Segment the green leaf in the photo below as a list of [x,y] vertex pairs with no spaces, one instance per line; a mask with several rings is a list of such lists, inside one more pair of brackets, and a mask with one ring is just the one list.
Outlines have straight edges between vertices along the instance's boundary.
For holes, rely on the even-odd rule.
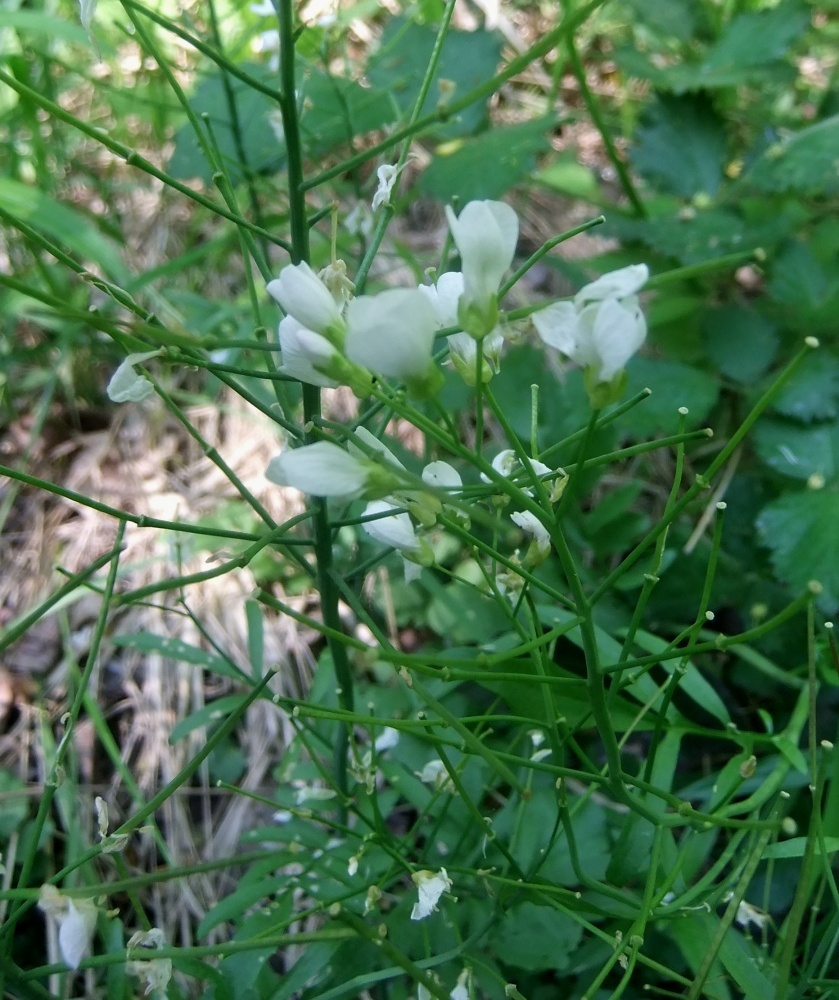
[[774,359],[778,344],[775,326],[751,307],[743,304],[731,304],[720,307],[708,309],[702,317],[703,341],[707,355],[721,374],[742,383],[750,384],[766,371]]
[[553,162],[535,175],[534,181],[560,193],[596,204],[600,202],[602,198],[599,184],[593,171],[579,162],[574,151],[568,151],[557,156]]
[[114,645],[130,647],[144,653],[155,652],[174,660],[198,665],[211,672],[237,680],[248,680],[247,676],[230,661],[215,654],[202,650],[179,639],[161,636],[146,632],[118,636],[113,639]]
[[782,248],[773,262],[768,291],[771,298],[785,306],[785,319],[791,328],[805,334],[833,331],[836,317],[839,312],[839,282],[833,262],[823,264],[815,255],[811,246],[799,241],[791,241]]
[[493,943],[499,960],[512,967],[537,972],[543,972],[548,969],[562,971],[569,966],[571,952],[578,947],[582,939],[582,926],[568,915],[548,906],[539,906],[527,901],[508,910],[493,936]]
[[839,494],[831,490],[788,493],[764,508],[757,519],[757,530],[762,541],[771,551],[771,559],[776,575],[791,586],[796,592],[804,592],[811,581],[818,581],[823,587],[821,600],[825,607],[835,607],[839,602]]
[[[379,48],[368,64],[366,75],[374,90],[386,95],[396,105],[398,116],[413,110],[437,37],[436,31],[400,17],[390,18],[383,31]],[[493,76],[501,59],[501,39],[497,34],[481,30],[470,32],[448,30],[443,44],[438,67],[421,112],[426,114],[448,101],[456,100]],[[486,101],[480,101],[458,113],[456,118],[435,130],[437,137],[454,137],[473,133],[486,122]]]
[[[234,114],[229,107],[222,70],[215,70],[204,76],[189,101],[196,116],[206,115],[221,162],[229,179],[235,184],[249,174],[280,167],[285,158],[284,148],[271,127],[270,116],[277,106],[269,97],[238,78],[226,77],[233,96]],[[214,167],[206,158],[190,123],[186,122],[176,131],[174,151],[168,163],[168,170],[174,177],[182,179],[201,178],[206,184],[211,185]],[[254,78],[270,86],[276,82],[275,76],[266,65],[243,63],[240,68]]]
[[[803,857],[809,842],[807,837],[798,837],[768,845],[762,856],[763,859],[781,859]],[[839,837],[832,836],[824,837],[824,844],[828,855],[839,851]],[[814,845],[815,855],[822,856],[821,843],[817,840]]]
[[506,619],[500,616],[494,601],[474,588],[463,583],[455,582],[443,587],[433,598],[427,612],[428,625],[439,635],[454,643],[486,643],[508,626]]
[[839,413],[839,359],[823,350],[807,355],[773,400],[772,408],[777,412],[801,421],[827,420],[836,418]]
[[835,194],[839,189],[839,171],[836,164],[836,152],[839,147],[839,114],[816,123],[769,147],[758,160],[743,180],[762,191],[771,192],[792,191],[813,196]]
[[653,358],[635,357],[627,367],[628,380],[627,395],[631,396],[648,386],[652,391],[651,396],[640,405],[635,407],[622,418],[620,424],[621,430],[633,438],[651,437],[662,431],[672,433],[678,429],[680,417],[677,410],[682,406],[690,410],[685,424],[690,428],[702,426],[716,402],[719,392],[719,385],[715,377],[692,366]]
[[723,179],[727,155],[725,129],[709,98],[703,95],[681,96],[661,95],[646,109],[641,125],[637,130],[632,160],[636,170],[663,191],[685,198],[692,198],[700,193],[716,196]]
[[354,137],[379,129],[392,122],[395,117],[393,105],[387,92],[363,87],[355,81],[309,69],[302,77],[303,112],[300,125],[302,138],[308,155],[314,157],[350,146]]
[[0,814],[0,841],[4,846],[8,843],[9,839],[28,817],[29,813],[29,799],[26,793],[26,784],[3,768],[0,772],[0,800],[3,804]]
[[693,0],[627,0],[638,21],[665,38],[675,38],[681,41],[690,41],[698,31],[701,12]]
[[6,177],[0,177],[0,208],[42,233],[71,252],[82,264],[96,263],[111,277],[123,283],[128,280],[128,270],[121,264],[120,249],[115,242],[101,233],[93,219],[76,209],[56,201],[38,188]]
[[169,743],[174,745],[198,728],[212,725],[222,720],[240,705],[243,699],[244,695],[229,695],[214,700],[175,724],[169,736]]
[[551,119],[544,118],[513,125],[497,127],[476,137],[458,139],[438,147],[432,162],[420,177],[418,188],[425,194],[447,202],[457,195],[464,202],[475,199],[498,199],[529,175],[535,166],[537,154],[550,148],[546,133],[554,124]]
[[765,464],[776,471],[800,480],[807,480],[812,475],[822,476],[827,483],[833,481],[839,471],[839,426],[836,422],[805,427],[787,420],[764,417],[758,422],[753,439],[759,456]]

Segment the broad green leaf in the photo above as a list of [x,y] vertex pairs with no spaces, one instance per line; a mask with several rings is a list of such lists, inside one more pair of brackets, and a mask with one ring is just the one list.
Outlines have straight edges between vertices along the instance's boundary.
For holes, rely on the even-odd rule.
[[771,365],[776,353],[778,342],[775,326],[749,305],[736,303],[709,309],[703,314],[702,323],[704,345],[707,355],[721,374],[744,384],[752,383]]
[[730,927],[725,935],[719,951],[719,957],[722,965],[740,991],[740,995],[746,1000],[765,1000],[773,995],[775,974],[766,951],[754,941],[747,938],[737,929]]
[[498,199],[529,175],[535,166],[537,154],[550,148],[547,133],[553,123],[547,119],[538,119],[514,125],[496,127],[478,136],[456,139],[437,148],[433,161],[420,177],[419,190],[446,203],[458,195],[464,202],[475,199]]
[[[399,17],[389,19],[383,31],[378,50],[368,63],[367,76],[374,90],[389,97],[401,116],[413,109],[437,38],[437,31]],[[458,99],[493,76],[501,59],[501,38],[496,34],[481,30],[470,32],[448,30],[442,48],[439,65],[422,110],[426,114],[450,101]],[[481,101],[463,110],[452,120],[435,129],[435,136],[448,138],[474,133],[486,121],[486,101]]]
[[797,479],[806,480],[815,475],[823,477],[826,482],[832,482],[839,472],[839,423],[835,422],[805,426],[783,419],[765,417],[758,422],[753,437],[757,452],[763,462],[774,470]]
[[839,313],[839,281],[833,261],[823,264],[816,256],[811,246],[799,241],[790,241],[783,246],[773,262],[768,288],[769,296],[786,307],[785,314],[786,325],[806,335],[833,331],[836,317]]
[[[808,848],[808,837],[797,837],[769,845],[762,855],[763,859],[776,859],[802,857]],[[828,855],[839,851],[839,837],[824,837],[824,845]],[[815,854],[821,857],[821,843],[817,840],[814,845]]]
[[772,192],[792,191],[809,195],[831,195],[839,191],[839,173],[836,162],[836,151],[839,146],[839,114],[816,123],[769,147],[754,165],[745,178],[745,182],[763,191]]
[[[1,19],[3,28],[13,28],[23,36],[31,35],[42,36],[46,40],[60,40],[75,43],[89,48],[90,44],[87,33],[79,22],[59,16],[55,13],[35,10],[14,10],[3,9]],[[108,43],[103,43],[97,39],[100,48],[106,55],[113,51]],[[31,45],[30,40],[25,40]]]
[[303,113],[301,119],[301,135],[308,155],[314,157],[350,147],[353,138],[381,128],[394,120],[394,108],[387,92],[363,87],[355,81],[310,69],[302,78]]
[[651,437],[661,432],[676,432],[680,420],[679,407],[687,407],[689,412],[685,422],[688,428],[702,427],[719,395],[719,384],[715,377],[692,366],[655,358],[635,357],[627,367],[628,380],[627,397],[649,387],[653,392],[645,402],[629,411],[621,420],[621,430],[632,437],[639,438]]
[[689,41],[698,30],[702,12],[700,7],[692,0],[628,0],[629,5],[640,22],[663,37],[668,38],[675,38],[681,41]]
[[791,586],[795,592],[804,592],[811,581],[818,581],[823,587],[821,600],[825,607],[835,607],[839,602],[839,494],[833,490],[788,493],[764,508],[757,519],[757,530],[762,541],[771,551],[771,559],[776,575]]
[[824,420],[835,419],[839,413],[839,359],[823,349],[806,357],[773,400],[772,407],[775,411],[800,421]]
[[100,232],[93,218],[77,209],[56,201],[38,188],[7,177],[0,177],[0,207],[11,215],[46,235],[52,241],[67,249],[83,264],[97,263],[107,275],[123,283],[128,280],[128,270],[121,264],[120,248],[114,241]]
[[715,197],[722,182],[727,156],[727,146],[725,130],[709,99],[703,95],[681,96],[661,95],[648,107],[636,135],[632,158],[635,169],[661,190],[685,198],[691,198],[700,193]]
[[[233,97],[233,110],[229,106],[221,70],[214,70],[204,76],[190,100],[190,105],[197,116],[207,115],[214,142],[225,173],[234,184],[249,174],[279,168],[286,157],[284,147],[271,127],[270,118],[278,106],[265,94],[251,87],[242,80],[228,76],[227,80]],[[199,178],[210,186],[215,168],[207,159],[190,124],[186,122],[175,132],[175,147],[166,169],[175,177],[181,179]],[[253,63],[243,63],[239,67],[255,79],[267,85],[274,85],[277,77],[265,66]]]
[[526,902],[513,907],[507,911],[493,936],[493,944],[498,958],[504,963],[513,967],[536,972],[543,972],[549,969],[561,971],[570,966],[570,955],[579,945],[582,939],[583,928],[579,923],[558,909]]
[[443,587],[432,600],[427,613],[428,625],[439,635],[454,643],[487,642],[508,626],[506,619],[500,615],[494,601],[474,588],[458,582],[454,582]]

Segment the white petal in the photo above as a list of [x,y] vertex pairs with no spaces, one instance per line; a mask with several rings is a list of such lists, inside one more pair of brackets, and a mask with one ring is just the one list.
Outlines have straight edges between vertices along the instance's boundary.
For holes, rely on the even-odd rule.
[[283,486],[291,486],[311,495],[339,497],[360,495],[366,486],[371,471],[370,464],[349,454],[336,445],[326,441],[286,450],[269,462],[265,476],[273,483]]
[[279,325],[279,337],[282,356],[282,364],[280,371],[309,384],[324,387],[336,387],[339,383],[325,375],[316,365],[325,366],[337,353],[333,346],[325,337],[306,328],[291,316],[286,316]]
[[430,486],[440,489],[459,489],[463,486],[460,474],[448,463],[441,461],[435,461],[425,466],[422,472],[422,480]]
[[[400,470],[405,470],[405,467],[387,447],[381,440],[374,435],[366,427],[360,426],[355,431],[356,436],[362,440],[368,447],[382,456],[387,463]],[[351,442],[347,445],[351,453],[360,457],[364,457],[364,453]]]
[[379,753],[384,752],[397,746],[400,739],[400,734],[398,730],[392,727],[385,727],[381,734],[377,737],[374,743],[375,750]]
[[476,364],[477,352],[477,341],[467,333],[463,332],[451,335],[446,338],[450,354],[453,360],[456,359],[463,367],[474,369]]
[[[366,533],[383,545],[387,545],[402,551],[416,551],[421,548],[421,544],[415,532],[408,513],[394,513],[369,521],[364,522],[362,526]],[[364,516],[374,515],[394,510],[395,502],[389,498],[385,500],[371,501],[364,510]]]
[[90,900],[77,900],[69,899],[66,916],[61,920],[58,935],[59,948],[64,962],[72,969],[78,969],[80,963],[89,953],[96,922],[96,907]]
[[362,296],[349,303],[347,314],[348,330],[345,347],[348,358],[383,376],[408,380],[423,377],[430,366],[434,338],[438,325],[433,306],[419,289],[393,289],[371,296]]
[[526,511],[524,512],[515,512],[511,514],[511,518],[516,524],[536,541],[537,546],[542,553],[547,554],[550,550],[551,543],[550,532],[532,512]]
[[468,986],[470,975],[470,970],[466,967],[458,977],[455,988],[450,993],[450,1000],[470,1000],[470,995]]
[[337,793],[335,789],[325,787],[304,785],[296,790],[295,801],[297,805],[301,805],[308,801],[326,801],[336,797]]
[[446,272],[438,278],[436,285],[426,286],[420,286],[420,291],[424,293],[432,304],[441,327],[457,326],[458,322],[458,302],[464,290],[464,281],[462,272]]
[[518,239],[518,219],[514,210],[504,203],[495,201],[472,201],[467,204],[457,218],[449,206],[446,213],[450,228],[461,257],[466,297],[482,306],[490,297],[496,295],[502,279],[512,262]]
[[576,361],[579,350],[578,311],[572,302],[557,302],[531,315],[537,332],[544,343],[560,351],[567,357]]
[[597,311],[593,329],[593,341],[600,363],[598,380],[602,382],[610,382],[642,345],[646,337],[646,322],[636,299],[630,298],[623,304],[613,300],[607,300],[601,303]]
[[578,306],[582,306],[587,302],[609,299],[620,299],[630,295],[634,295],[649,279],[649,269],[646,264],[631,265],[604,275],[582,288],[575,297],[575,301]]
[[106,391],[109,398],[115,402],[139,402],[154,394],[154,388],[151,382],[145,377],[136,372],[133,366],[144,362],[160,354],[162,350],[158,349],[153,351],[134,353],[127,356],[114,373],[108,384]]
[[341,327],[343,323],[340,311],[326,285],[321,281],[306,262],[284,267],[277,278],[268,283],[267,288],[268,292],[281,306],[286,313],[292,316],[306,328],[322,334],[331,328]]

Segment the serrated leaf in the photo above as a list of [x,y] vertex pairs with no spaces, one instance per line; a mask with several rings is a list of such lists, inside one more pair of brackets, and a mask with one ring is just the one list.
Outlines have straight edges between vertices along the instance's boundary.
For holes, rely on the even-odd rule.
[[724,175],[727,154],[725,130],[709,99],[702,95],[682,96],[662,95],[649,106],[637,131],[632,157],[635,169],[662,190],[684,198],[690,198],[701,192],[714,197],[717,193]]
[[640,22],[665,38],[676,38],[682,41],[689,41],[694,35],[699,27],[698,22],[701,12],[693,0],[628,0],[630,6]]
[[303,76],[301,84],[303,111],[300,124],[301,134],[307,155],[313,157],[349,147],[354,137],[382,128],[395,120],[394,107],[387,92],[364,87],[355,81],[310,69]]
[[839,170],[837,166],[837,150],[839,146],[839,115],[835,115],[801,130],[790,137],[768,148],[755,164],[745,179],[747,183],[763,191],[771,192],[792,191],[803,194],[814,195],[834,194],[839,188]]
[[823,587],[819,603],[828,608],[835,608],[839,601],[839,493],[830,490],[788,493],[765,507],[757,518],[756,527],[763,544],[770,549],[772,565],[778,578],[787,583],[796,592],[803,593],[811,581],[818,581]]
[[570,953],[581,943],[583,927],[568,915],[551,907],[525,902],[511,908],[504,916],[493,937],[494,948],[500,961],[515,968],[541,972],[550,969],[561,971],[570,965]]
[[687,407],[689,412],[685,425],[692,428],[702,426],[718,398],[719,384],[714,376],[688,365],[654,358],[634,358],[627,367],[628,382],[626,395],[630,396],[648,387],[653,391],[644,403],[632,409],[620,421],[621,430],[634,438],[648,438],[662,431],[673,432],[678,428],[680,418],[678,411],[680,407]]
[[772,408],[777,412],[801,421],[826,420],[835,419],[839,410],[839,359],[821,350],[806,357],[773,400]]
[[790,241],[783,246],[773,262],[768,288],[769,296],[786,307],[785,314],[787,325],[806,334],[811,334],[833,330],[839,309],[839,280],[832,262],[828,266],[818,259],[809,245],[798,241]]
[[[437,37],[436,31],[400,17],[389,18],[378,49],[369,62],[366,74],[375,90],[390,97],[400,114],[413,110]],[[438,67],[421,112],[428,113],[444,101],[456,100],[493,76],[501,59],[501,39],[497,34],[481,30],[470,32],[448,30],[443,44]],[[437,137],[453,137],[472,134],[486,121],[486,102],[482,101],[464,109],[452,120],[436,129],[434,133]]]
[[739,304],[732,304],[706,311],[702,320],[705,350],[709,358],[723,375],[742,383],[753,383],[771,365],[776,353],[778,342],[775,326],[751,307]]
[[[206,115],[217,151],[228,177],[235,184],[250,172],[259,172],[271,167],[278,168],[285,158],[284,148],[271,127],[268,116],[277,109],[276,101],[237,78],[227,77],[232,95],[238,132],[234,126],[221,69],[205,75],[188,101],[197,116]],[[191,125],[187,122],[176,131],[173,153],[168,162],[168,171],[178,179],[199,178],[211,185],[214,168],[205,155]],[[268,85],[275,83],[275,78],[266,65],[243,63],[240,68],[254,78]]]
[[826,482],[832,482],[839,471],[839,424],[833,423],[805,427],[788,420],[767,417],[760,420],[754,432],[754,440],[757,452],[763,462],[776,471],[800,480],[806,480],[815,475],[823,477]]
[[761,69],[774,60],[784,58],[788,53],[790,45],[808,26],[810,19],[809,11],[798,0],[786,0],[770,10],[743,13],[733,19],[726,25],[720,38],[707,54],[703,62],[701,73],[709,75],[720,75],[729,74],[735,80],[741,79],[748,68]]
[[547,131],[555,125],[552,120],[545,118],[514,125],[497,127],[478,136],[461,139],[438,147],[432,162],[420,177],[419,188],[423,193],[443,201],[449,201],[456,195],[464,202],[474,199],[498,199],[529,175],[535,166],[537,154],[549,148]]

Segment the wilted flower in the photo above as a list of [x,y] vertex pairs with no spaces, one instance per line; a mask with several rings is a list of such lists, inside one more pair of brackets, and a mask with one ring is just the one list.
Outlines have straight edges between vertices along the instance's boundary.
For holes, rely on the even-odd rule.
[[149,958],[129,960],[126,964],[126,973],[146,980],[145,996],[158,995],[165,998],[172,972],[172,961],[168,958],[153,958],[154,950],[166,947],[165,935],[161,929],[155,927],[148,931],[139,931],[132,935],[126,945],[129,952],[136,949],[144,949],[150,952]]
[[161,349],[151,351],[135,353],[128,355],[115,371],[108,384],[106,391],[109,398],[114,402],[139,402],[154,394],[154,386],[147,378],[141,375],[133,367],[161,354]]
[[636,294],[650,276],[647,266],[642,264],[627,267],[605,275],[581,289],[572,302],[557,302],[533,314],[533,322],[542,340],[585,368],[587,385],[593,404],[601,406],[618,398],[623,389],[622,373],[626,364],[642,345],[646,337],[646,323]]
[[400,171],[398,167],[394,165],[382,165],[377,169],[378,187],[372,200],[372,210],[375,212],[380,206],[389,204],[392,190]]
[[418,901],[414,906],[411,913],[411,920],[416,921],[429,916],[437,910],[437,904],[443,894],[451,889],[452,883],[448,876],[445,868],[441,868],[439,872],[435,873],[427,870],[418,871],[412,874],[412,879],[418,889]]
[[431,785],[437,791],[455,792],[455,787],[450,775],[442,760],[438,759],[432,759],[423,766],[422,770],[415,773],[421,782]]
[[472,201],[467,204],[458,217],[449,206],[446,213],[452,235],[461,257],[464,288],[458,302],[458,321],[463,330],[476,339],[482,339],[494,330],[498,321],[498,292],[503,276],[512,263],[518,238],[518,221],[515,211],[508,205],[495,201]]

